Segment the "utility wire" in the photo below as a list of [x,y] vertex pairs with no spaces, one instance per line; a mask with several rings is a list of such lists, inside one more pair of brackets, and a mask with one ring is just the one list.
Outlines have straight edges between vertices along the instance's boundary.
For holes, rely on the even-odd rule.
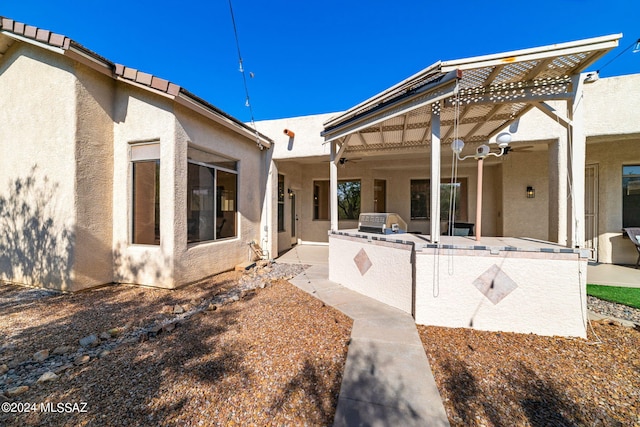
[[[628,51],[631,47],[640,45],[640,37],[621,52],[597,70],[596,73],[599,74],[602,69],[603,69],[618,58],[623,54]],[[634,53],[638,52],[638,50],[634,49]]]
[[243,65],[243,61],[240,49],[240,46],[237,28],[231,0],[229,0],[229,5],[231,17],[234,33],[238,56],[239,64],[239,70],[242,75],[245,92],[245,106],[249,107],[251,124],[254,129],[256,133],[256,137],[258,145],[260,145],[258,133],[255,124],[254,116],[252,106],[250,100],[249,91],[246,77],[246,73]]

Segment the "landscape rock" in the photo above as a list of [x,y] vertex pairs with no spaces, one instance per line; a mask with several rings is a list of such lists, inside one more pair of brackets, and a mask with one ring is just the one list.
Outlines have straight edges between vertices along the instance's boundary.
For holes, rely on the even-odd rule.
[[105,349],[105,350],[100,351],[100,352],[97,357],[99,358],[103,358],[107,356],[111,353],[110,351]]
[[54,373],[59,374],[71,368],[73,368],[74,365],[70,363],[68,363],[59,367],[54,370]]
[[110,329],[106,332],[108,332],[112,338],[114,338],[122,334],[123,330],[123,328],[119,328],[118,327]]
[[87,355],[81,355],[75,358],[73,363],[78,366],[83,365],[89,362],[91,358]]
[[184,313],[185,310],[184,309],[181,305],[176,304],[173,309],[173,313],[176,314],[180,314]]
[[24,393],[29,390],[28,386],[22,385],[24,386],[20,386],[8,389],[4,394],[8,397],[12,397],[20,395]]
[[100,337],[101,340],[107,340],[111,339],[111,334],[108,332],[102,332],[99,337]]
[[48,349],[44,349],[37,352],[33,355],[33,359],[37,362],[41,362],[45,360],[49,357],[49,351]]
[[7,365],[6,364],[2,364],[1,366],[0,364],[0,375],[4,375],[9,369]]
[[58,346],[53,350],[53,354],[58,355],[62,355],[75,352],[75,347],[71,346]]
[[177,325],[173,322],[169,323],[168,323],[163,326],[163,330],[166,332],[170,332],[174,330],[176,326]]
[[207,307],[206,311],[216,311],[218,309],[218,305],[216,304],[210,303]]
[[46,382],[53,381],[59,378],[54,372],[48,371],[41,375],[37,381],[38,384]]
[[94,347],[98,345],[99,345],[99,341],[98,337],[94,334],[92,334],[79,340],[80,345],[84,347]]

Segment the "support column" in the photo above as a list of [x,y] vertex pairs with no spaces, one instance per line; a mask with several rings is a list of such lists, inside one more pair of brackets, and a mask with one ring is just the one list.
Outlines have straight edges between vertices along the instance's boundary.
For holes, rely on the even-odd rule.
[[336,161],[337,149],[335,140],[330,142],[330,160],[329,164],[330,170],[330,221],[331,231],[338,231],[338,205],[337,200],[338,196],[337,187],[338,181],[337,176],[338,174]]
[[557,140],[549,145],[549,240],[565,246],[568,244],[567,228],[568,208],[568,171],[567,166],[568,162],[567,149],[567,135],[569,131],[567,130]]
[[436,243],[440,241],[440,183],[441,179],[440,174],[441,154],[440,119],[440,103],[432,104],[431,121],[431,178],[430,185],[431,191],[430,200],[431,204],[430,213],[430,234],[431,242]]
[[584,114],[583,75],[573,76],[572,83],[574,90],[574,99],[568,101],[568,113],[573,124],[569,128],[570,167],[571,185],[571,201],[572,211],[569,216],[570,244],[571,247],[584,247],[585,231],[584,220],[585,222],[585,210],[584,206],[585,194],[585,186],[586,138],[584,131]]

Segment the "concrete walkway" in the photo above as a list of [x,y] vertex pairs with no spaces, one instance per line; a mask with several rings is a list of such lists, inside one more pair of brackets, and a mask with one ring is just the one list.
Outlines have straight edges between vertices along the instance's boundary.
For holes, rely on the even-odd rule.
[[410,315],[341,286],[328,280],[328,246],[302,245],[296,247],[276,260],[280,263],[292,263],[311,264],[310,268],[289,282],[352,318],[354,323],[334,422],[334,426],[450,426],[414,321]]
[[587,270],[587,283],[591,284],[626,287],[636,287],[640,288],[640,269],[636,269],[631,267],[609,264],[605,264],[589,263]]

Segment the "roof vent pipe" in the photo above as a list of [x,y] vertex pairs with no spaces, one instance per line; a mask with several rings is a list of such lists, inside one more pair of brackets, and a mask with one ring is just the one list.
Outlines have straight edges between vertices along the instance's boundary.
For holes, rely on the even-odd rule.
[[284,129],[284,134],[285,134],[291,138],[294,138],[295,134],[294,132],[288,129]]

